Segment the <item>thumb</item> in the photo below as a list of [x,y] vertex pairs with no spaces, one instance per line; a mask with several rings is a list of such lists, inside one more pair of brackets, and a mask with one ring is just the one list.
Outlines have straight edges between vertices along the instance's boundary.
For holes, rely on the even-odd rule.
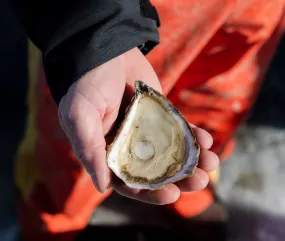
[[68,95],[62,100],[59,106],[59,113],[61,126],[66,133],[71,143],[74,153],[84,166],[89,174],[91,175],[93,182],[99,192],[103,193],[107,191],[109,188],[111,180],[111,173],[106,163],[106,143],[104,138],[104,134],[102,122],[99,111],[90,102],[85,96],[77,92],[75,92],[72,96]]

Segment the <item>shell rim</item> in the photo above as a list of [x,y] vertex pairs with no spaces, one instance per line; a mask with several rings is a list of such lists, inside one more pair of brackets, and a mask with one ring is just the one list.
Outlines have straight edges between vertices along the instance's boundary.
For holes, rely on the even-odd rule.
[[[141,189],[156,190],[161,189],[168,184],[177,182],[193,175],[194,172],[199,163],[199,157],[201,149],[196,137],[191,126],[186,120],[182,114],[171,102],[171,101],[159,92],[150,87],[140,80],[136,80],[134,85],[135,87],[135,91],[130,103],[126,109],[125,113],[124,118],[116,132],[114,139],[111,144],[107,148],[106,161],[109,167],[117,177],[125,183],[128,187],[137,189]],[[188,129],[191,135],[192,139],[192,144],[196,149],[197,153],[195,158],[196,158],[195,164],[187,166],[191,169],[191,173],[184,174],[181,178],[175,180],[175,182],[170,181],[166,181],[174,176],[168,177],[163,180],[158,182],[159,183],[145,184],[128,183],[120,176],[110,167],[108,162],[109,158],[109,154],[112,152],[113,145],[118,139],[123,128],[128,118],[131,109],[136,99],[148,95],[150,96],[155,95],[167,102],[170,107],[172,112],[176,112],[181,118]],[[182,168],[179,172],[180,172],[184,169]]]

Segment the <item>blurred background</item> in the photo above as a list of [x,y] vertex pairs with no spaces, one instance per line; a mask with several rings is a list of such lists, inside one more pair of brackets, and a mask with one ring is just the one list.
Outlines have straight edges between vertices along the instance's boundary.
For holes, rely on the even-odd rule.
[[[285,236],[285,153],[285,97],[284,93],[285,87],[285,37],[281,42],[265,81],[258,99],[247,122],[241,127],[238,133],[238,143],[234,156],[221,167],[221,181],[218,186],[217,194],[230,210],[227,240],[232,241],[283,241]],[[23,135],[26,119],[27,108],[26,104],[27,82],[27,40],[24,32],[15,17],[7,0],[0,0],[0,71],[1,87],[0,104],[1,108],[0,115],[1,142],[0,184],[0,241],[16,240],[19,234],[11,192],[13,184],[13,159],[20,141]],[[113,193],[96,211],[90,223],[94,225],[110,225],[145,224],[146,218],[149,224],[164,226],[172,225],[172,220],[167,217],[161,207],[154,207],[122,198]],[[152,211],[152,219],[146,216],[146,210]]]

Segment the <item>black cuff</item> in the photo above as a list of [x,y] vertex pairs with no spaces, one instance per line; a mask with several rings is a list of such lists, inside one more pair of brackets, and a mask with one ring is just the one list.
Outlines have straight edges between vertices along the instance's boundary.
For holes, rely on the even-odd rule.
[[110,16],[110,18],[81,31],[69,38],[47,53],[43,58],[46,76],[52,95],[58,105],[70,86],[83,75],[87,72],[135,47],[140,47],[141,51],[146,55],[159,41],[159,36],[157,28],[159,24],[158,16],[154,8],[150,5],[149,1],[141,0],[141,14],[129,16],[129,10],[127,14],[121,13],[115,13],[115,16]]

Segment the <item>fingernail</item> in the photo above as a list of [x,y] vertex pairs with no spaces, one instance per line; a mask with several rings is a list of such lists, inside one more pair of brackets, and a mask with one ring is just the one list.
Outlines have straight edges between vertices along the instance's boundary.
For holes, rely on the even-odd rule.
[[110,185],[109,185],[106,187],[105,188],[100,186],[95,174],[93,173],[90,174],[90,175],[92,179],[92,181],[94,185],[97,190],[98,191],[102,194],[106,193],[109,189],[110,187]]
[[110,187],[110,184],[108,184],[108,185],[102,188],[99,189],[102,191],[99,191],[103,194],[104,194],[109,191]]

